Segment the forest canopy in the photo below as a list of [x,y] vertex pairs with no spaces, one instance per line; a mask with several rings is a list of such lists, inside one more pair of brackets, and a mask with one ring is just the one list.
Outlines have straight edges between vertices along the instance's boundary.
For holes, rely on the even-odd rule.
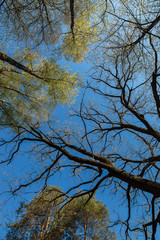
[[[3,0],[0,4],[0,24],[3,34],[1,39],[0,66],[0,102],[1,126],[7,126],[7,135],[1,134],[0,142],[1,150],[1,165],[8,163],[17,168],[16,160],[20,158],[24,165],[27,161],[26,176],[15,182],[9,183],[12,194],[19,194],[27,189],[31,189],[36,184],[40,184],[41,190],[54,182],[60,176],[67,177],[67,182],[63,181],[62,186],[65,191],[65,200],[73,200],[84,195],[89,201],[98,190],[102,189],[115,199],[123,201],[123,208],[119,210],[116,206],[112,211],[118,211],[117,216],[112,225],[122,239],[158,239],[160,218],[159,208],[160,186],[159,144],[160,140],[160,65],[159,61],[160,19],[159,0],[152,1],[148,0],[125,1],[125,0],[98,1],[91,0],[87,1],[67,0],[54,1],[44,0],[30,1],[12,0]],[[85,81],[81,84],[81,76],[76,73],[72,74],[65,68],[64,61],[69,61],[73,67],[73,62],[85,67],[90,66],[91,70],[87,73],[83,71]],[[80,95],[71,112],[66,108],[68,116],[64,119],[58,109],[60,109],[60,103],[72,102],[72,96],[76,95],[78,86],[81,86]],[[125,216],[120,216],[123,210]]]
[[10,240],[14,239],[21,240],[33,239],[46,240],[52,240],[73,239],[77,240],[84,239],[100,240],[104,239],[109,240],[116,240],[114,232],[110,231],[109,226],[110,223],[108,210],[101,201],[96,201],[95,198],[91,199],[87,204],[87,200],[86,195],[76,199],[75,198],[72,202],[68,201],[63,207],[63,194],[62,190],[56,187],[50,186],[37,195],[34,199],[27,204],[21,203],[19,208],[17,212],[17,221],[11,223],[8,227],[8,232],[6,236],[6,240]]

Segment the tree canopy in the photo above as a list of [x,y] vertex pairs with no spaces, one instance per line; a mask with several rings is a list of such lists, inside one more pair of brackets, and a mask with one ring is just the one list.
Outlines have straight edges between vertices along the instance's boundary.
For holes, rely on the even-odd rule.
[[15,69],[14,66],[9,66],[4,63],[1,64],[0,68],[0,86],[1,90],[0,95],[0,117],[1,115],[0,125],[4,126],[8,125],[13,128],[15,125],[27,123],[31,125],[35,124],[39,121],[47,121],[49,117],[50,113],[50,109],[54,109],[58,102],[63,104],[71,102],[74,100],[73,96],[77,95],[78,87],[80,80],[78,74],[72,74],[64,68],[60,67],[56,62],[42,58],[36,54],[32,52],[27,52],[23,51],[16,54],[16,62],[23,58],[23,64],[29,69],[35,68],[33,74],[29,74],[25,72],[21,72]]
[[[29,40],[32,47],[39,47],[46,43],[52,44],[56,57],[61,57],[78,62],[83,60],[85,64],[89,63],[92,67],[88,77],[84,84],[84,91],[81,102],[75,106],[69,120],[71,124],[54,124],[53,118],[44,125],[37,128],[33,125],[27,124],[23,121],[15,125],[16,131],[14,135],[2,136],[0,140],[2,148],[6,146],[10,154],[2,157],[1,163],[13,163],[21,150],[27,145],[31,157],[41,164],[41,168],[36,171],[28,167],[28,172],[31,177],[27,179],[22,179],[20,184],[13,189],[13,194],[18,193],[23,188],[28,187],[40,180],[45,186],[56,179],[57,174],[66,170],[69,178],[69,173],[78,178],[66,191],[66,196],[74,198],[81,197],[82,192],[91,200],[96,190],[102,187],[108,190],[108,194],[116,194],[117,199],[123,198],[125,217],[117,219],[113,225],[121,226],[121,235],[124,240],[132,239],[141,238],[155,240],[158,235],[158,224],[160,220],[159,206],[160,188],[160,167],[159,162],[160,156],[159,152],[160,132],[159,122],[160,118],[160,87],[159,38],[160,16],[159,1],[142,0],[130,1],[121,0],[101,1],[48,1],[18,1],[3,0],[1,5],[1,24],[8,37],[6,27],[8,27],[11,38],[28,47]],[[28,81],[32,84],[32,77],[38,74],[37,79],[45,79],[42,71],[32,71],[32,66],[22,65],[20,59],[15,62],[13,57],[9,58],[7,54],[0,54],[0,60],[27,74]],[[4,92],[9,97],[7,88],[3,86]],[[46,68],[51,67],[50,62],[47,62]],[[24,90],[21,86],[16,91]],[[47,84],[47,95],[50,89]],[[81,188],[80,193],[75,190]],[[15,120],[18,114],[14,113]],[[11,70],[9,74],[15,75]],[[5,21],[8,16],[10,21]],[[75,77],[77,82],[77,75],[71,78]],[[136,206],[138,210],[134,211]]]
[[60,240],[65,239],[104,239],[115,240],[115,234],[109,230],[109,214],[107,209],[102,202],[94,200],[95,198],[91,199],[87,204],[87,198],[84,196],[81,197],[68,202],[61,210],[63,199],[64,201],[63,193],[61,190],[55,187],[50,187],[44,190],[31,201],[27,204],[21,203],[21,205],[17,212],[18,214],[18,220],[8,225],[9,230],[6,236],[7,240],[17,239],[18,240],[26,240],[30,239],[37,240],[35,239],[44,240],[52,240],[56,239]]

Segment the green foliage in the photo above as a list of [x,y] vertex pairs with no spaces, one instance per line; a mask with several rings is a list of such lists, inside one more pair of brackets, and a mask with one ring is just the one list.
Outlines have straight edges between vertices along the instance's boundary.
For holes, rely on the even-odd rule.
[[62,46],[61,44],[60,48],[67,60],[72,60],[75,62],[81,62],[84,60],[84,56],[88,53],[89,49],[89,45],[93,43],[98,37],[98,29],[94,26],[93,28],[93,23],[91,19],[92,15],[95,11],[95,6],[92,4],[86,6],[85,11],[81,10],[81,8],[79,8],[79,15],[74,21],[74,33],[69,32],[69,28],[68,31],[69,33],[64,36]]
[[0,119],[0,125],[15,125],[20,124],[26,122],[31,124],[35,124],[36,122],[41,120],[44,121],[48,119],[49,114],[50,110],[54,109],[58,102],[63,104],[70,103],[74,100],[73,96],[77,94],[78,90],[79,76],[76,74],[72,74],[64,68],[60,67],[58,64],[51,60],[47,60],[37,55],[32,52],[17,52],[15,59],[19,61],[42,77],[42,79],[37,78],[27,73],[21,72],[17,70],[12,66],[8,66],[8,64],[1,62],[0,65]]
[[[70,7],[70,0],[65,1],[61,0],[57,1],[10,1],[4,2],[1,7],[1,26],[4,32],[4,38],[0,43],[2,47],[6,45],[6,40],[8,44],[16,44],[20,46],[29,46],[30,50],[33,46],[38,45],[42,42],[53,44],[55,48],[65,56],[67,60],[71,59],[76,62],[82,62],[89,49],[89,45],[94,42],[99,34],[96,24],[96,16],[99,11],[95,1],[74,1],[73,15],[73,32],[71,32],[71,17],[72,13]],[[79,76],[61,67],[51,59],[44,59],[38,54],[33,51],[25,51],[20,48],[16,51],[12,48],[13,59],[27,67],[44,79],[39,79],[27,73],[19,71],[12,66],[0,61],[0,125],[15,126],[27,123],[35,125],[38,121],[47,121],[52,108],[53,110],[58,103],[67,104],[72,102],[78,91]],[[67,29],[66,35],[61,34]],[[63,36],[61,41],[59,40],[61,35]]]
[[[27,240],[29,239],[38,240],[42,229],[45,232],[50,226],[50,224],[53,220],[58,208],[59,208],[60,200],[59,198],[56,198],[61,194],[61,190],[58,188],[50,187],[45,190],[34,198],[33,200],[28,203],[30,204],[23,204],[23,202],[17,212],[19,219],[18,221],[9,225],[9,230],[6,236],[6,239],[10,240],[14,239],[21,240]],[[61,202],[63,199],[61,196]]]
[[[21,45],[26,44],[30,49],[35,46],[39,46],[41,43],[52,44],[54,50],[56,49],[63,56],[76,62],[82,62],[85,56],[88,52],[92,43],[99,40],[102,33],[100,31],[100,25],[102,21],[100,17],[107,5],[102,1],[98,1],[90,0],[86,1],[82,0],[74,0],[73,8],[73,12],[71,11],[70,4],[71,0],[47,1],[31,1],[27,0],[23,1],[21,0],[13,2],[14,1],[9,0],[7,5],[5,2],[1,7],[2,11],[0,13],[1,18],[0,23],[5,34],[2,40],[6,44],[5,39],[13,41],[18,41]],[[73,29],[70,28],[73,23]]]
[[58,0],[60,1],[39,1],[37,0],[33,1],[27,0],[23,0],[15,1],[9,0],[2,5],[0,14],[1,16],[1,25],[8,29],[8,32],[12,35],[9,35],[13,38],[17,38],[21,41],[25,41],[29,42],[30,46],[33,44],[39,44],[43,41],[47,43],[55,43],[59,39],[63,22],[64,16],[66,19],[67,13],[66,7],[64,1]]
[[[95,198],[92,199],[86,204],[88,197],[89,196],[85,196],[74,199],[73,201],[72,201],[61,211],[60,216],[58,220],[57,225],[60,229],[64,229],[64,235],[62,239],[75,239],[79,240],[82,239],[103,240],[103,239],[114,240],[115,238],[115,234],[109,230],[108,226],[110,221],[109,220],[109,214],[107,209],[103,204],[101,201],[96,201]],[[53,237],[52,233],[52,228],[50,233]],[[53,238],[48,238],[51,239]]]
[[61,190],[54,187],[50,187],[45,190],[33,199],[29,204],[25,204],[20,207],[18,211],[19,220],[16,222],[9,225],[9,230],[6,236],[6,239],[11,240],[15,239],[20,240],[26,240],[31,239],[35,240],[39,239],[52,240],[56,239],[57,240],[70,239],[79,240],[85,238],[95,240],[101,240],[105,239],[111,240],[115,240],[115,234],[109,230],[108,226],[109,222],[109,214],[107,209],[102,202],[94,200],[95,198],[91,199],[86,205],[87,197],[85,196],[77,198],[68,203],[59,211],[61,207],[61,202],[63,201],[63,197],[56,198],[61,195]]

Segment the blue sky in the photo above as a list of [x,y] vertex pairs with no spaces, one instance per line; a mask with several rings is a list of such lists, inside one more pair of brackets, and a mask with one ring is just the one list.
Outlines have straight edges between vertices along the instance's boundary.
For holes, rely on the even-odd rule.
[[[13,183],[13,185],[18,184],[18,178],[24,178],[26,172],[27,174],[27,168],[33,163],[32,159],[28,159],[27,153],[25,156],[23,151],[27,152],[27,145],[24,144],[22,149],[19,154],[15,157],[13,162],[8,165],[0,165],[0,182],[1,180],[0,191],[1,195],[0,196],[1,216],[0,220],[1,226],[0,235],[0,239],[3,239],[6,233],[6,228],[5,224],[14,220],[15,218],[15,211],[19,205],[19,201],[29,201],[33,199],[37,190],[41,188],[41,181],[37,184],[32,185],[32,187],[23,189],[19,195],[13,196],[7,191],[10,191],[10,187]],[[60,176],[57,175],[50,183],[51,185],[63,187],[63,190],[66,191],[71,185],[78,183],[79,179],[75,177],[76,178],[70,177],[71,173],[64,170]],[[105,191],[102,189],[97,192],[96,198],[104,203],[108,208],[110,212],[110,216],[115,218],[116,214],[111,209],[115,209],[115,206],[117,206],[117,200],[114,196],[110,196],[109,192]],[[56,109],[56,116],[60,123],[66,121],[67,121],[67,115],[69,111],[73,108],[77,107],[78,102],[81,100],[83,90],[80,89],[78,95],[75,100],[75,103],[70,106],[65,106],[59,105]],[[88,72],[91,67],[90,65],[85,63],[81,63],[77,64],[72,62],[66,62],[64,59],[59,61],[59,65],[67,64],[69,70],[70,68],[73,72],[77,72],[84,75],[84,84],[87,77],[86,72]],[[1,130],[1,136],[4,137],[10,134],[8,130]],[[5,156],[7,152],[5,148],[0,149],[2,155]],[[86,96],[89,98],[91,96]]]
[[[22,194],[17,196],[12,196],[8,193],[1,195],[2,203],[1,209],[2,213],[1,217],[2,229],[0,232],[0,239],[4,238],[5,231],[4,224],[5,223],[14,219],[15,213],[16,208],[17,209],[18,205],[18,201],[23,200],[32,200],[34,196],[35,191],[41,187],[41,181],[40,183],[33,185],[30,189],[26,189],[22,190]],[[27,155],[28,154],[24,155],[22,151],[15,160],[14,162],[7,166],[3,164],[0,169],[0,173],[1,173],[0,177],[1,181],[0,192],[8,191],[11,183],[14,181],[15,183],[18,181],[17,174],[19,177],[23,177],[23,174],[30,164],[32,164],[32,159],[28,160]],[[127,217],[126,206],[126,199],[125,201],[121,192],[115,195],[110,194],[110,189],[106,188],[99,189],[97,192],[96,198],[104,202],[107,206],[110,212],[110,216],[111,220],[115,220],[118,215],[125,221]],[[61,176],[56,176],[53,181],[49,183],[56,186],[62,186],[64,191],[68,189],[72,183],[77,183],[78,179],[69,177],[72,173],[64,171]],[[79,94],[76,99],[75,104],[70,106],[63,106],[59,105],[56,109],[56,115],[59,121],[63,122],[67,120],[66,117],[68,112],[73,108],[77,107],[77,105],[81,99],[83,91],[80,88]],[[67,62],[68,68],[75,72],[79,72],[80,74],[84,74],[84,78],[86,82],[86,73],[92,66],[85,62],[78,64],[71,62]],[[138,211],[141,212],[141,205],[136,210],[134,207],[132,213],[135,218]],[[116,231],[117,235],[117,240],[121,239],[118,231],[119,229],[118,227]],[[3,136],[10,133],[7,130],[0,135]],[[1,147],[0,154],[5,152],[7,150]],[[46,53],[46,49],[40,49],[45,56]],[[63,65],[65,61],[64,59],[59,61],[60,64]],[[24,144],[23,149],[27,150],[27,146]],[[50,53],[50,47],[48,50],[47,57]],[[138,237],[139,240],[144,239],[144,237]],[[5,199],[10,200],[3,204]],[[157,240],[160,235],[157,232]],[[89,98],[94,96],[91,95],[86,97]],[[142,198],[141,202],[143,206],[143,199]],[[12,50],[9,51],[11,54]]]
[[[28,201],[32,200],[35,195],[35,193],[41,186],[41,182],[37,183],[39,184],[34,184],[31,188],[27,189],[23,189],[20,195],[16,196],[12,196],[8,193],[1,195],[2,202],[6,200],[4,199],[8,199],[5,204],[6,205],[2,204],[1,211],[2,209],[1,220],[2,225],[0,239],[3,239],[6,232],[5,223],[14,220],[15,216],[15,212],[21,200]],[[1,167],[1,176],[0,174],[1,182],[0,191],[1,193],[9,189],[9,185],[18,181],[18,177],[20,178],[24,176],[25,170],[27,173],[27,168],[33,163],[31,158],[30,161],[24,153],[23,155],[23,150],[27,151],[27,146],[24,144],[21,152],[20,153],[11,164],[7,166],[3,165]],[[124,202],[121,194],[119,193],[115,195],[110,193],[110,189],[106,188],[103,188],[97,191],[96,199],[101,200],[108,207],[110,214],[110,219],[113,221],[119,217],[125,221],[127,217],[126,208]],[[80,179],[71,177],[71,173],[64,170],[60,176],[57,175],[50,183],[51,185],[63,187],[63,190],[66,191],[72,185],[77,183]],[[82,96],[81,96],[83,91],[80,88],[79,94],[76,99],[75,104],[70,106],[63,106],[59,105],[56,109],[56,116],[60,123],[66,121],[67,112],[71,110],[71,107],[75,108],[80,100]],[[70,62],[68,63],[69,69],[73,69],[73,72],[78,72],[84,75],[90,68],[89,64],[83,63],[77,64]],[[117,234],[117,240],[119,240],[120,235],[118,231],[120,227],[116,227],[115,230]],[[133,209],[133,215],[137,214],[136,213],[136,209]],[[1,135],[4,135],[8,134],[7,129],[6,131],[6,132]],[[1,153],[6,150],[1,148]],[[64,61],[63,59],[60,63],[62,65]],[[89,98],[92,96],[86,96]],[[137,238],[140,240],[142,238]]]

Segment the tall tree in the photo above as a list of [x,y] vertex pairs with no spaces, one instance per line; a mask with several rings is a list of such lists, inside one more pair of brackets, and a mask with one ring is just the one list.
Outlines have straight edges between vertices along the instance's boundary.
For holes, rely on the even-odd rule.
[[[63,68],[58,66],[53,58],[43,57],[37,53],[38,48],[41,53],[41,42],[45,47],[45,44],[50,44],[54,50],[64,54],[68,58],[72,58],[76,61],[81,61],[88,50],[88,46],[91,41],[91,31],[93,33],[91,25],[91,14],[95,8],[93,2],[77,1],[27,1],[16,1],[4,0],[0,5],[0,10],[1,19],[0,23],[3,33],[3,37],[0,43],[4,51],[0,53],[0,63],[1,95],[0,106],[1,110],[0,112],[2,121],[0,125],[16,125],[23,122],[30,122],[30,124],[46,119],[49,112],[58,102],[68,102],[69,99],[72,100],[72,96],[76,94],[78,81],[79,78],[77,74],[71,75],[71,72],[67,71]],[[7,51],[6,42],[9,46]],[[87,25],[84,30],[85,25],[85,21]],[[57,47],[54,46],[57,42]],[[27,49],[24,51],[24,46]]]
[[[58,102],[63,104],[71,102],[76,94],[78,89],[79,79],[78,74],[72,74],[64,68],[60,67],[58,64],[51,60],[47,60],[42,58],[36,54],[32,52],[26,52],[22,52],[17,54],[12,66],[9,66],[5,63],[1,63],[0,70],[0,117],[1,115],[0,125],[2,126],[6,125],[12,127],[19,125],[26,124],[34,125],[39,121],[44,121],[48,120],[50,109],[52,109],[56,106]],[[17,63],[19,70],[14,68]],[[18,62],[22,58],[20,67]]]
[[6,236],[6,239],[13,239],[22,240],[35,239],[43,240],[45,235],[50,227],[51,227],[51,222],[53,222],[58,210],[60,206],[61,201],[63,201],[63,197],[59,198],[61,194],[61,190],[59,188],[53,187],[49,187],[43,191],[27,204],[22,203],[17,212],[18,221],[14,222],[8,226],[9,230]]
[[28,204],[22,204],[17,212],[18,214],[18,221],[15,222],[9,225],[9,230],[5,238],[9,240],[15,239],[19,240],[23,239],[24,240],[31,239],[35,240],[37,239],[41,240],[60,239],[58,240],[67,239],[107,239],[115,239],[115,234],[109,230],[109,216],[107,208],[101,202],[94,199],[90,200],[86,205],[87,198],[83,197],[75,199],[69,203],[66,203],[65,207],[60,211],[61,206],[64,199],[62,191],[60,189],[53,187],[49,187],[42,192],[38,195]]
[[[5,41],[8,36],[15,42],[17,40],[21,43],[20,46],[23,46],[25,42],[30,50],[31,47],[40,46],[41,43],[49,44],[53,44],[57,43],[59,44],[63,43],[64,38],[66,43],[61,45],[67,49],[67,45],[71,50],[70,43],[76,52],[76,48],[81,49],[83,53],[86,53],[87,45],[92,42],[91,35],[92,37],[94,32],[98,37],[98,32],[91,30],[95,23],[96,25],[99,19],[95,20],[97,19],[100,12],[99,8],[97,9],[96,1],[92,0],[87,1],[81,0],[80,1],[74,0],[61,0],[57,1],[39,0],[34,1],[28,0],[23,1],[21,0],[14,1],[10,0],[6,0],[0,5],[1,10],[0,14],[3,19],[0,21],[1,27],[5,33],[1,43],[5,45]],[[75,48],[72,43],[75,40],[76,47]],[[101,7],[104,8],[102,0],[101,2]],[[78,37],[79,37],[82,43],[81,45],[79,40],[78,42]],[[62,40],[58,41],[61,36]],[[74,57],[74,54],[71,55]]]
[[46,239],[53,239],[55,235],[55,231],[62,232],[60,231],[64,230],[63,236],[59,239],[83,239],[85,240],[90,239],[94,240],[107,239],[113,240],[111,239],[116,239],[115,236],[114,232],[111,232],[109,228],[109,223],[110,223],[108,210],[107,209],[103,204],[102,202],[94,200],[96,198],[90,199],[89,203],[87,197],[82,195],[82,196],[76,199],[73,199],[71,202],[67,203],[60,213],[58,218],[56,222],[56,227],[52,226],[48,235],[49,238],[46,235]]

